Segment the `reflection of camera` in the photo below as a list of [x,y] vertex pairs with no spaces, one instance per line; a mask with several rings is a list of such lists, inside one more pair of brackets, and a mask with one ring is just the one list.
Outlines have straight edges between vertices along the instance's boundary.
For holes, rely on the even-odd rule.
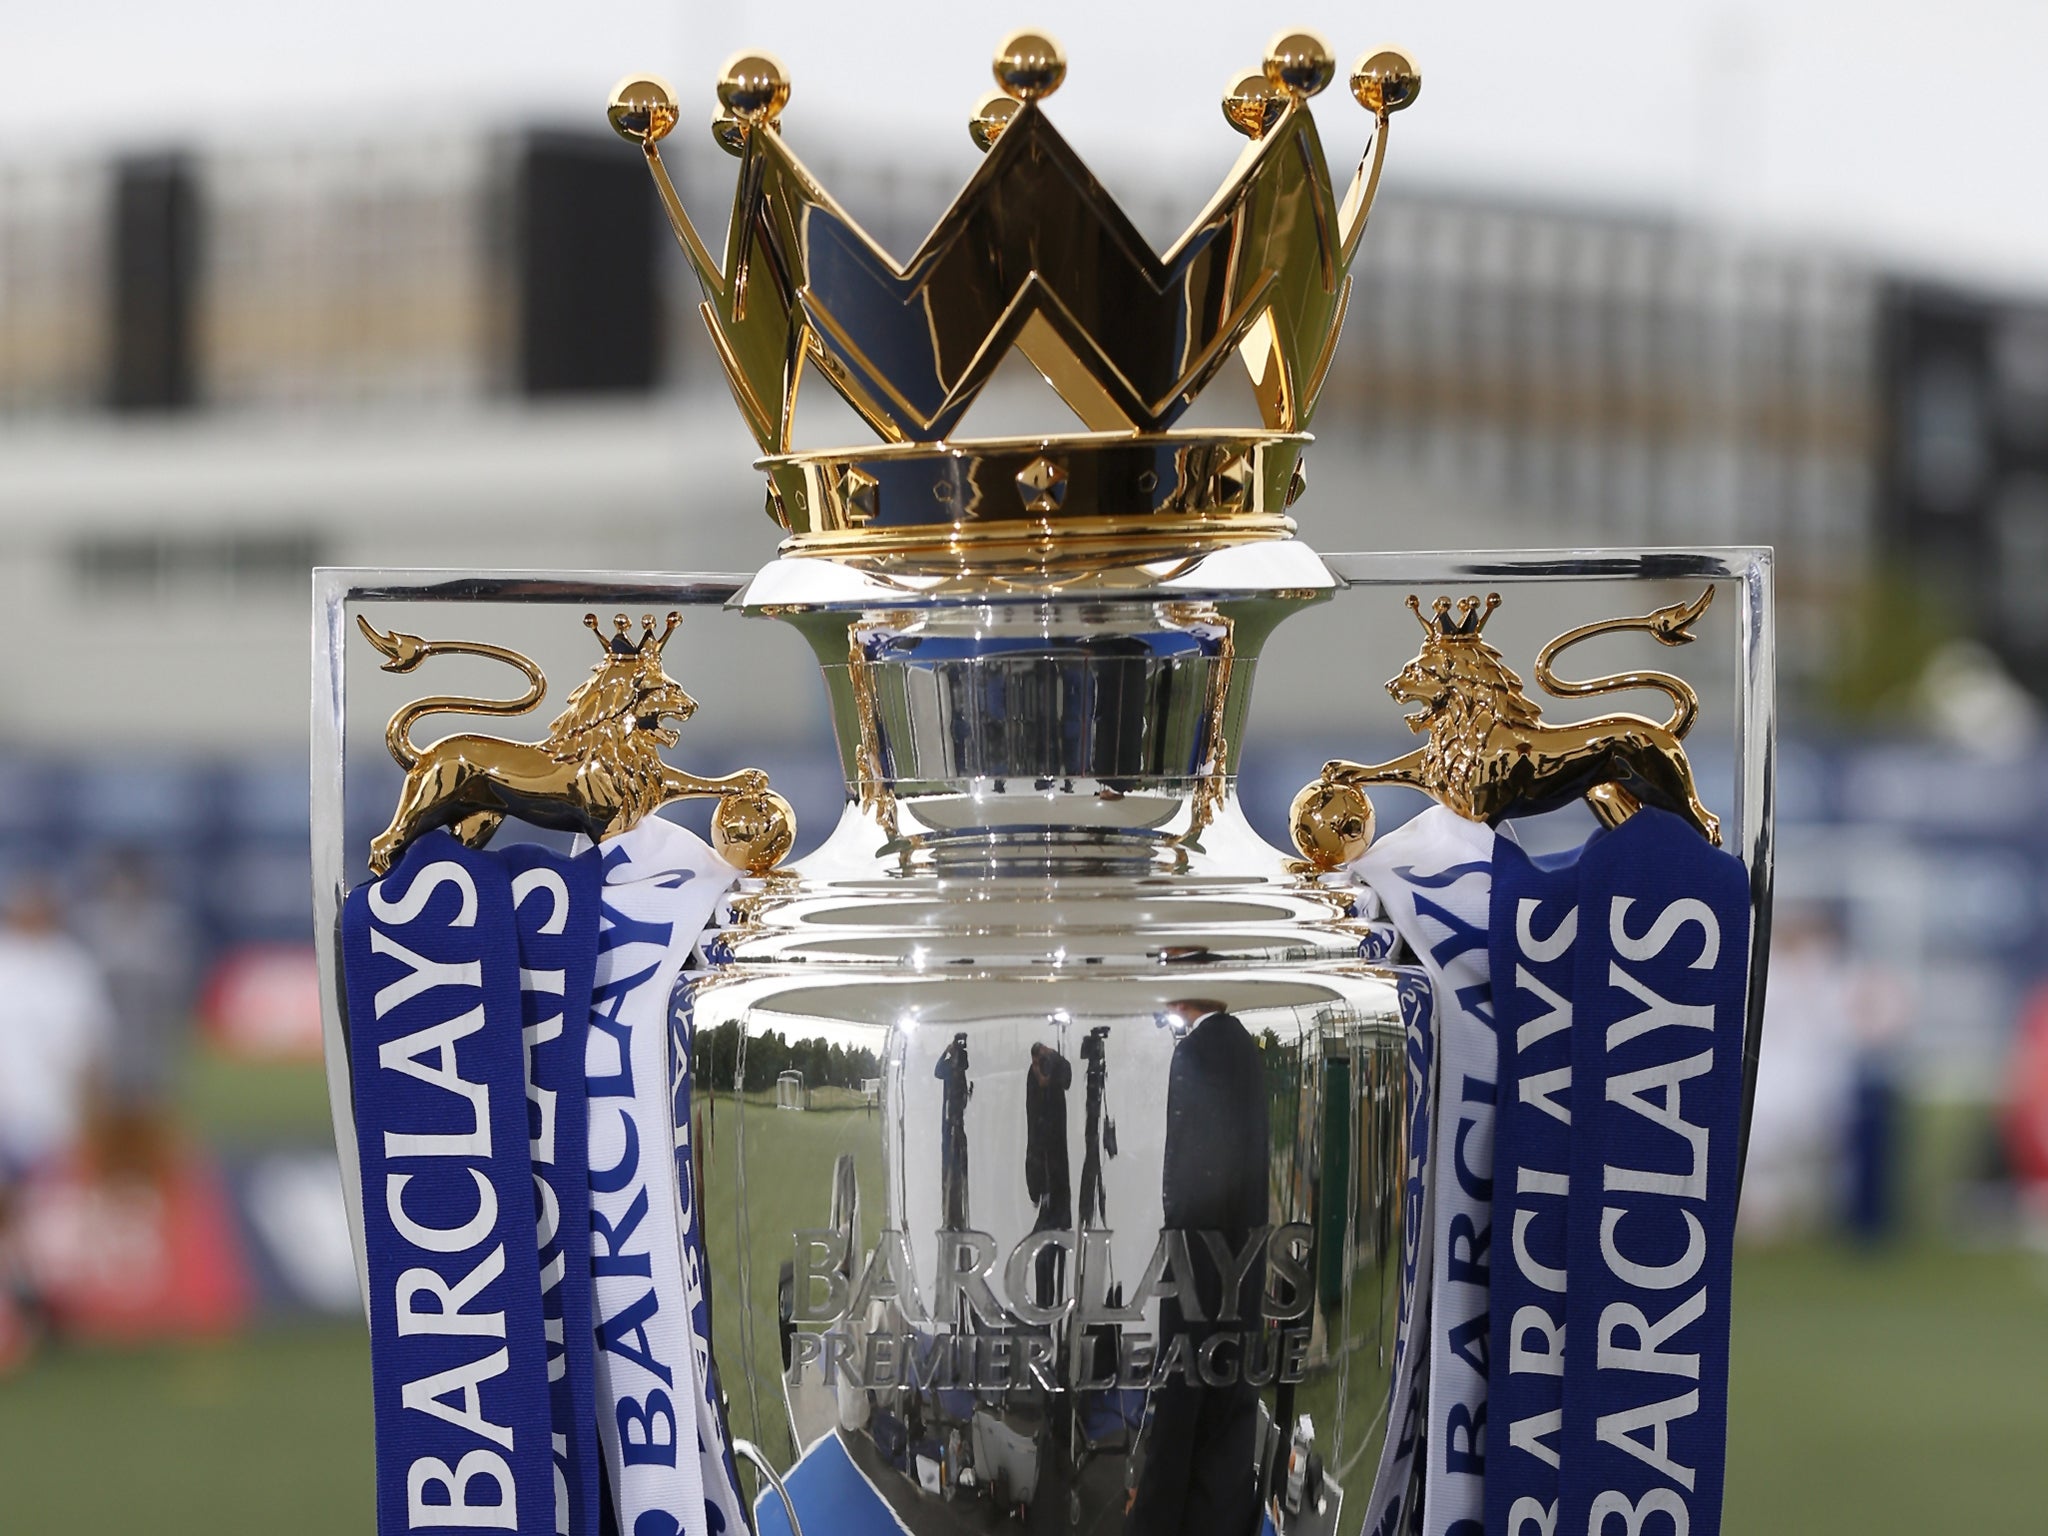
[[[1091,1027],[1081,1045],[1080,1053],[1087,1066],[1087,1076],[1091,1091],[1091,1114],[1100,1101],[1099,1096],[1106,1087],[1106,1040],[1112,1029],[1107,1025]],[[1102,1126],[1102,1150],[1111,1159],[1118,1155],[1115,1121],[1104,1114]]]

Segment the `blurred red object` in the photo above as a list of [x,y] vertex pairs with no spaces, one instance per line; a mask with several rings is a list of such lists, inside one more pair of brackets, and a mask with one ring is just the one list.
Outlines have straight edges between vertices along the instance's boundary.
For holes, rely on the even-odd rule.
[[24,1192],[22,1234],[28,1272],[53,1331],[72,1338],[125,1341],[224,1333],[244,1324],[252,1307],[252,1284],[224,1183],[212,1165],[197,1155],[181,1154],[153,1175],[94,1176],[78,1162],[35,1177]]
[[200,1012],[203,1031],[214,1045],[229,1055],[250,1058],[318,1061],[322,1054],[319,975],[313,947],[305,944],[249,945],[229,952],[214,966],[203,989]]
[[2006,1149],[2016,1182],[2037,1199],[2048,1198],[2048,981],[2043,981],[2029,993],[2021,1009],[2008,1085],[2004,1122]]

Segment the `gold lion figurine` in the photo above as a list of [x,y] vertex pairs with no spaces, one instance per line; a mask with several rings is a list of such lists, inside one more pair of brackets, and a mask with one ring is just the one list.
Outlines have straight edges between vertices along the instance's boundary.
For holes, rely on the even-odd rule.
[[1396,701],[1420,706],[1406,718],[1412,731],[1427,736],[1423,747],[1388,762],[1369,766],[1336,759],[1324,765],[1321,783],[1338,786],[1398,784],[1420,789],[1463,817],[1495,824],[1510,815],[1536,813],[1586,796],[1604,821],[1621,820],[1641,802],[1680,814],[1711,842],[1720,844],[1719,821],[1701,804],[1682,740],[1698,716],[1698,695],[1684,680],[1657,670],[1616,674],[1581,682],[1560,681],[1551,670],[1558,655],[1572,645],[1604,633],[1641,629],[1669,647],[1692,642],[1691,627],[1712,600],[1711,585],[1697,599],[1642,615],[1587,624],[1557,637],[1539,651],[1534,671],[1540,685],[1554,697],[1573,698],[1643,688],[1665,692],[1674,702],[1672,714],[1662,723],[1624,712],[1566,725],[1548,724],[1500,653],[1482,638],[1483,626],[1501,601],[1498,594],[1462,599],[1453,618],[1450,599],[1438,597],[1432,616],[1424,617],[1417,596],[1407,598],[1426,635],[1420,654],[1385,685]]
[[471,641],[425,641],[415,635],[379,632],[359,615],[359,628],[386,660],[381,670],[405,674],[435,655],[471,654],[505,662],[527,677],[528,690],[511,701],[435,695],[405,705],[388,722],[385,741],[407,778],[389,826],[370,844],[370,868],[386,874],[402,849],[429,830],[444,826],[469,847],[483,848],[508,814],[538,826],[583,833],[595,841],[623,832],[668,802],[690,797],[768,794],[768,779],[762,771],[749,768],[721,778],[701,778],[664,763],[659,748],[675,745],[679,734],[663,721],[686,721],[698,705],[663,669],[662,651],[681,616],[671,611],[659,636],[648,614],[636,642],[624,614],[614,618],[614,635],[605,637],[595,615],[584,616],[605,651],[590,677],[576,687],[542,743],[522,743],[474,733],[454,734],[418,750],[409,737],[419,719],[438,712],[515,716],[535,709],[546,691],[545,676],[530,658],[505,648]]

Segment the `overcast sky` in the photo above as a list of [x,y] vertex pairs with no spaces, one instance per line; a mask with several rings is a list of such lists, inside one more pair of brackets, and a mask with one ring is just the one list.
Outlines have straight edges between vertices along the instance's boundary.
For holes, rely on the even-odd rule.
[[[1064,131],[1119,191],[1159,162],[1221,176],[1239,146],[1216,108],[1226,75],[1253,65],[1278,21],[1314,25],[1333,38],[1341,62],[1382,41],[1408,46],[1424,67],[1423,100],[1395,125],[1394,183],[1456,184],[1531,196],[1562,195],[1713,218],[1743,232],[1819,240],[1910,267],[2048,293],[2048,110],[2048,0],[1390,0],[1348,5],[1292,0],[1277,8],[1188,0],[1172,5],[1061,0],[985,6],[954,0],[724,0],[721,4],[551,0],[151,0],[0,3],[0,160],[91,152],[106,145],[255,138],[269,127],[300,140],[328,125],[340,136],[503,127],[535,116],[598,123],[610,83],[628,69],[657,69],[679,86],[693,153],[716,154],[695,120],[709,117],[716,66],[738,46],[767,47],[786,60],[796,89],[784,124],[801,154],[807,130],[838,151],[853,137],[891,155],[972,164],[965,114],[987,87],[991,46],[1013,23],[1044,26],[1067,45],[1072,73],[1051,110]],[[1334,154],[1362,138],[1362,114],[1339,87],[1318,100],[1318,117]]]

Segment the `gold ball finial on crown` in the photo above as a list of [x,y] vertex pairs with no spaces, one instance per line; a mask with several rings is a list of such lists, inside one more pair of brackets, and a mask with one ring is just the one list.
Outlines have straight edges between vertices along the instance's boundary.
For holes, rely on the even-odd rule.
[[773,126],[790,98],[791,87],[786,71],[778,59],[764,52],[743,51],[730,57],[722,67],[717,85],[717,98],[725,113],[748,125],[765,122]]
[[1011,34],[999,47],[992,63],[994,77],[1004,93],[1019,102],[1041,101],[1058,90],[1066,75],[1067,63],[1064,51],[1055,40],[1040,32],[1026,30]]
[[664,138],[675,126],[679,113],[674,91],[663,78],[649,74],[626,75],[613,89],[608,106],[608,119],[615,132],[631,143],[652,144]]
[[1272,82],[1263,71],[1242,74],[1227,85],[1221,104],[1223,115],[1235,130],[1254,140],[1262,139],[1278,120],[1289,99],[1285,90]]
[[744,153],[747,134],[747,125],[743,120],[731,113],[722,109],[713,115],[710,125],[710,132],[715,143],[728,154],[737,157]]
[[977,105],[968,125],[971,138],[977,147],[985,153],[990,150],[1021,108],[1021,101],[999,90],[987,94]]
[[1378,115],[1400,111],[1414,103],[1421,89],[1421,72],[1412,57],[1400,49],[1384,48],[1363,56],[1354,67],[1350,79],[1351,91],[1362,106]]
[[1306,29],[1279,33],[1268,46],[1263,65],[1265,77],[1275,87],[1300,100],[1320,94],[1335,77],[1336,61],[1330,44],[1318,33]]

